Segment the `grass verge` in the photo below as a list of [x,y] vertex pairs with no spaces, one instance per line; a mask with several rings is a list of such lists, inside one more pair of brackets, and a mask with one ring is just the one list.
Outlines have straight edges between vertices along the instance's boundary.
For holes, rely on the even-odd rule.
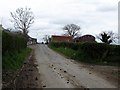
[[57,48],[54,47],[49,45],[49,49],[50,48],[59,53],[64,55],[65,57],[70,58],[71,58],[71,59],[75,57],[76,53],[76,51],[72,49],[66,47],[66,48],[61,47]]
[[18,52],[14,51],[15,52],[6,53],[6,54],[2,56],[2,69],[5,70],[11,70],[15,71],[21,68],[25,59],[27,58],[25,57],[28,57],[30,53],[32,50],[33,49],[28,48],[24,48],[26,49],[23,49]]
[[[48,45],[48,47],[61,54],[68,58],[83,62],[84,63],[94,64],[99,65],[107,65],[114,66],[118,66],[118,62],[109,61],[109,62],[99,59],[101,58],[97,59],[94,59],[90,58],[90,56],[85,53],[75,50],[72,49],[67,47],[55,47],[51,45]],[[117,56],[113,56],[114,58]]]
[[67,58],[78,60],[80,60],[79,54],[80,55],[78,51],[77,53],[77,51],[67,47],[63,48],[65,47],[61,47],[57,48],[50,45],[48,45],[48,47],[61,54]]

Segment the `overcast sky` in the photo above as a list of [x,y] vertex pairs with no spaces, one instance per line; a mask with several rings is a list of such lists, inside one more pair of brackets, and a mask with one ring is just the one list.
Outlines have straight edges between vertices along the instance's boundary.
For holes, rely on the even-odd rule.
[[60,35],[64,33],[62,29],[66,24],[70,24],[73,23],[78,25],[81,27],[81,31],[80,31],[82,35],[89,34],[91,34],[95,36],[101,32],[102,31],[112,31],[116,33],[118,33],[118,1],[120,0],[1,0],[0,11],[0,24],[2,23],[4,28],[13,28],[13,24],[10,21],[11,18],[10,15],[11,10],[12,12],[21,7],[27,7],[31,8],[32,12],[33,12],[35,17],[35,21],[31,28],[29,30],[29,34],[30,36],[38,39],[38,41],[41,41],[44,35]]

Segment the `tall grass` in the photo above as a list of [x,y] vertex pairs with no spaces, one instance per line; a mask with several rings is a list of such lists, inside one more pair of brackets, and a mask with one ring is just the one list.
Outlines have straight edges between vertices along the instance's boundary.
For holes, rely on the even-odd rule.
[[21,49],[18,53],[17,51],[6,53],[6,54],[2,56],[2,66],[3,70],[13,70],[14,71],[21,68],[23,64],[24,61],[29,54],[30,54],[31,50],[30,48],[24,48],[26,49]]

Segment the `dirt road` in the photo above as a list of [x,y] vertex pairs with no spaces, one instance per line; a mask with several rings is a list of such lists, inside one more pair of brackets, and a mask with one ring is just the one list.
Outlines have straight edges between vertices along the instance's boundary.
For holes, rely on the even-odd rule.
[[76,61],[69,59],[67,59],[59,54],[50,49],[45,45],[43,45],[37,44],[39,45],[30,46],[35,49],[35,57],[37,62],[35,63],[38,63],[38,67],[40,75],[42,86],[44,88],[85,88],[116,88],[116,86],[111,83],[110,82],[95,74],[88,69],[84,68],[82,64],[78,63],[76,63]]

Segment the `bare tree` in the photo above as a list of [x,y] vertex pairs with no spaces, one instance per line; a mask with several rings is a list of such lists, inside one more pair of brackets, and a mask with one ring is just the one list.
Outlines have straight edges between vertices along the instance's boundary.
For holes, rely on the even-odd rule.
[[64,29],[66,32],[66,34],[64,35],[68,35],[73,37],[78,36],[80,28],[78,25],[73,24],[69,24],[63,27],[63,31]]
[[116,41],[114,40],[118,37],[115,35],[116,34],[111,31],[106,32],[108,31],[106,31],[104,31],[100,33],[97,37],[99,39],[103,42],[107,44],[109,44]]
[[43,38],[43,39],[47,45],[50,41],[50,36],[49,35],[45,35]]
[[32,23],[33,25],[34,19],[33,13],[32,13],[30,8],[24,8],[26,9],[22,8],[18,8],[18,10],[17,8],[15,12],[11,12],[11,15],[13,20],[12,21],[14,24],[15,29],[18,29],[22,31],[24,35],[27,35],[28,34],[28,30],[30,27]]

